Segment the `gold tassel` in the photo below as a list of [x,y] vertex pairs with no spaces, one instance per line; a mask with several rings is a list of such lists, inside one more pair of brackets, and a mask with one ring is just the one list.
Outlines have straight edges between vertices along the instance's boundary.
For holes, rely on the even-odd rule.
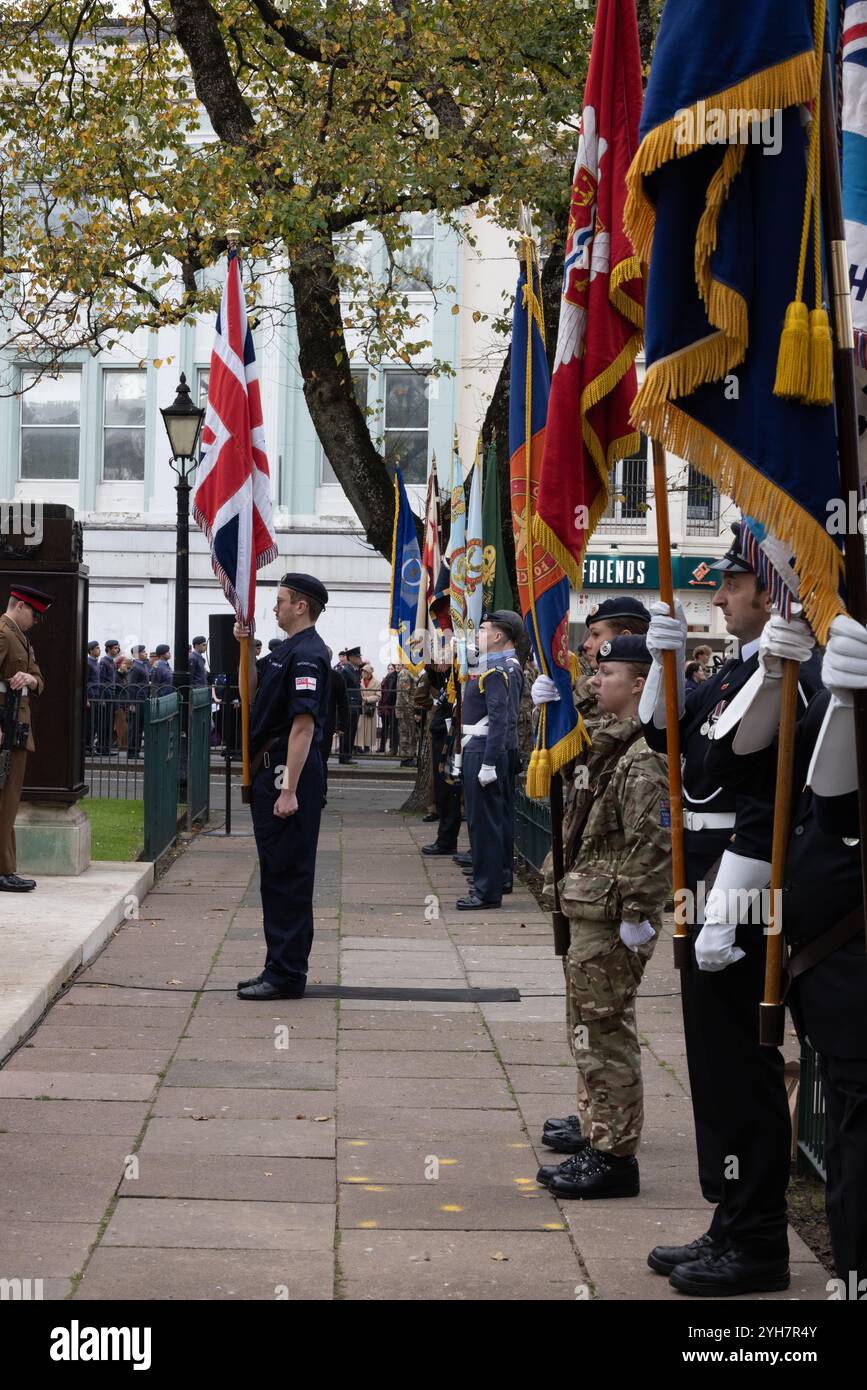
[[831,406],[833,399],[833,346],[828,316],[824,308],[817,308],[811,311],[809,318],[810,331],[809,354],[809,379],[804,401],[807,405]]
[[782,398],[800,399],[805,396],[808,384],[810,344],[808,311],[805,302],[797,300],[789,304],[781,337],[774,390],[774,394]]
[[544,799],[550,795],[551,779],[551,761],[549,751],[543,747],[533,750],[528,768],[525,788],[527,796],[533,799]]

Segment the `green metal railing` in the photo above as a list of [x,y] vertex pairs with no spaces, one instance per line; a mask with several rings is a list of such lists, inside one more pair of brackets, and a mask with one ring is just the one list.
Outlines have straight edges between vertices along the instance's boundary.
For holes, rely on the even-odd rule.
[[155,861],[175,842],[177,831],[180,756],[180,708],[178,691],[173,691],[164,695],[151,698],[145,702],[144,815],[144,859]]
[[805,1042],[801,1051],[797,1128],[797,1146],[799,1151],[823,1180],[827,1179],[825,1164],[825,1106],[817,1055],[811,1046]]
[[207,821],[209,815],[210,775],[211,691],[209,686],[190,688],[188,750],[187,795],[187,826],[190,830],[194,820]]
[[515,849],[531,868],[539,872],[551,847],[551,828],[550,803],[546,800],[534,800],[528,797],[519,784],[515,796]]

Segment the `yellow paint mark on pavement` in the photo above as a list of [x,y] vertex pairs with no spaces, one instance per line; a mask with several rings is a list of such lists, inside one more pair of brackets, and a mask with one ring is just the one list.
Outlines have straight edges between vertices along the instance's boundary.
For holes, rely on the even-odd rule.
[[458,1213],[464,1210],[462,1206],[455,1204],[444,1204],[439,1208],[442,1212],[451,1213]]
[[358,1222],[358,1228],[363,1229],[369,1229],[376,1228],[379,1223],[375,1220],[366,1220]]
[[561,1223],[556,1223],[552,1222],[543,1224],[543,1229],[555,1231],[558,1230],[564,1230],[565,1226]]

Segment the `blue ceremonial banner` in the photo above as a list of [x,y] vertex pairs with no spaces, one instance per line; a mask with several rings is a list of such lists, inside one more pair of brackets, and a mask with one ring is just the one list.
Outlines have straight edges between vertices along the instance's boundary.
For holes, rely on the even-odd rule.
[[392,578],[389,626],[391,633],[397,637],[400,659],[414,675],[419,675],[424,665],[424,660],[417,661],[412,641],[417,612],[422,570],[420,549],[417,536],[415,518],[407,496],[400,468],[395,473],[395,513],[392,554]]
[[550,777],[591,741],[576,709],[572,693],[573,668],[568,645],[570,586],[563,569],[534,535],[533,522],[537,503],[550,388],[550,378],[545,348],[538,261],[534,240],[526,235],[522,237],[519,276],[514,305],[510,389],[509,437],[511,500],[519,600],[539,670],[554,679],[561,697],[540,707],[536,743],[527,772],[526,791],[530,797],[546,797],[550,791]]
[[[822,642],[834,615],[840,610],[841,549],[828,527],[829,505],[840,493],[831,379],[831,342],[826,312],[818,196],[818,106],[822,33],[813,34],[814,0],[766,0],[761,4],[733,4],[728,0],[668,0],[662,18],[642,116],[640,145],[629,172],[625,225],[648,272],[645,328],[646,374],[633,406],[632,423],[704,473],[793,555],[805,614]],[[801,119],[806,103],[815,115],[807,129]]]

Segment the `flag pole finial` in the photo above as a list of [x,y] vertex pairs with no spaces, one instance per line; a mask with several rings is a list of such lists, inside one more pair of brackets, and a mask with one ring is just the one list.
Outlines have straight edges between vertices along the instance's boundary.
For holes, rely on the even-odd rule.
[[240,239],[240,229],[235,227],[226,228],[226,237],[228,249],[232,250],[236,249],[238,240]]

